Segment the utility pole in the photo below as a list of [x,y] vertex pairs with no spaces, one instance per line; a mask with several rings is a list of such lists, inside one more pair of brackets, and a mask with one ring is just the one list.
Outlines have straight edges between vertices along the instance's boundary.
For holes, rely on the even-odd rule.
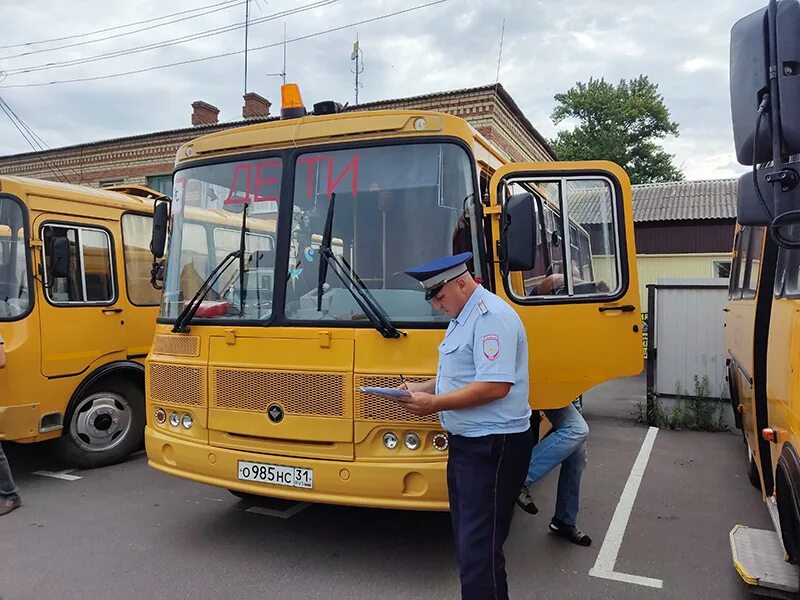
[[361,52],[357,34],[357,38],[353,46],[353,50],[351,54],[351,60],[355,60],[355,71],[350,71],[355,73],[355,105],[358,105],[359,99],[359,88],[364,86],[359,81],[359,74],[364,72],[363,53]]

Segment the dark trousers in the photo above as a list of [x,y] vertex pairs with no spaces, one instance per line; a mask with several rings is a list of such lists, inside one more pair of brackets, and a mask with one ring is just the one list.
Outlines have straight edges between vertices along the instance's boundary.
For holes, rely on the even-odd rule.
[[450,435],[447,471],[449,498],[453,532],[460,572],[462,600],[502,600],[508,598],[504,555],[502,549],[509,532],[515,502],[525,479],[533,445],[532,431],[522,433],[486,436],[474,438]]

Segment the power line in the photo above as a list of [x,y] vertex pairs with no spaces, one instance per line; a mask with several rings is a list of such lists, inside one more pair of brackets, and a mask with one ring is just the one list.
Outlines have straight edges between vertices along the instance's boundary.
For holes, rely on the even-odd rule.
[[[4,105],[5,107],[30,135],[37,143],[41,151],[53,149],[29,126],[25,122],[10,106],[1,96],[0,98],[0,103]],[[81,182],[85,182],[83,175],[65,164],[65,167],[74,173],[79,178]],[[59,172],[63,174],[60,169],[56,166]]]
[[182,20],[186,20],[204,15],[198,15],[162,24],[152,25],[154,21],[158,21],[185,14],[197,12],[227,4],[221,11],[241,4],[246,0],[241,0],[231,4],[231,0],[223,0],[222,2],[202,7],[195,8],[145,20],[130,23],[106,28],[90,32],[32,42],[0,46],[0,49],[7,49],[11,48],[32,46],[41,44],[85,37],[97,34],[147,23],[151,25],[149,27],[132,32],[128,32],[109,37],[92,40],[78,44],[62,46],[38,50],[1,58],[5,59],[34,54],[41,53],[74,46],[93,43],[144,31],[176,22]]
[[0,98],[0,108],[6,115],[13,125],[35,152],[38,158],[53,174],[58,180],[65,183],[69,183],[69,179],[57,165],[49,163],[41,154],[47,146],[36,133],[21,120],[1,96]]
[[[5,85],[0,85],[0,89],[39,87],[71,83],[93,81],[115,78],[178,66],[196,63],[214,59],[242,54],[243,49],[196,59],[182,61],[107,75],[69,79],[56,81],[37,83]],[[412,12],[443,3],[449,0],[436,0],[427,3],[389,13],[375,17],[355,22],[287,40],[249,49],[251,52],[276,47],[286,43],[292,43],[339,31],[385,19],[402,14]]]
[[[135,47],[87,57],[29,67],[22,67],[14,69],[7,69],[2,72],[7,75],[17,75],[90,63],[176,45],[196,40],[214,36],[244,28],[247,29],[248,21],[243,22],[190,34],[180,37]],[[249,25],[259,24],[326,6],[339,0],[317,0],[309,4],[269,15],[250,21]]]

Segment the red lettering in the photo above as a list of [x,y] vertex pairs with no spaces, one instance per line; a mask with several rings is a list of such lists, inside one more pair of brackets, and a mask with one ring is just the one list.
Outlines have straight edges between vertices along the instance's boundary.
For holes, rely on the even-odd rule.
[[[231,183],[229,187],[229,193],[224,202],[224,204],[241,204],[249,201],[251,193],[251,164],[240,164],[235,166]],[[245,188],[244,197],[235,197],[234,194],[236,192],[238,175],[240,171],[246,171],[245,182],[246,186]]]
[[255,202],[262,202],[264,201],[277,202],[278,198],[278,195],[264,196],[259,195],[262,186],[266,186],[273,185],[279,182],[279,177],[263,177],[261,173],[262,169],[278,167],[278,175],[280,175],[281,164],[280,160],[272,160],[259,163],[256,166],[256,173],[253,187],[255,196],[253,200]]
[[314,165],[321,162],[328,160],[330,165],[330,159],[327,159],[323,156],[303,156],[298,161],[299,163],[308,165],[307,180],[307,198],[311,198],[313,194],[313,179]]
[[353,158],[341,172],[334,182],[333,179],[333,157],[330,157],[328,161],[328,178],[327,195],[329,196],[336,188],[345,176],[348,171],[352,171],[351,178],[352,176],[351,192],[354,197],[357,195],[358,179],[358,154],[354,153]]

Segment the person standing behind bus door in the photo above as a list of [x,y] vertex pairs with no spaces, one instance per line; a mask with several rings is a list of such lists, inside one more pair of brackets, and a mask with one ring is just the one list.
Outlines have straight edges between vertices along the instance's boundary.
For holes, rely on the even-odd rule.
[[527,339],[524,328],[516,312],[503,300],[485,289],[472,278],[466,265],[473,255],[467,252],[437,260],[405,271],[408,275],[420,281],[435,309],[444,311],[451,321],[439,350],[437,377],[426,382],[402,384],[413,393],[400,400],[411,413],[424,416],[438,412],[443,428],[448,432],[449,448],[447,480],[452,525],[460,574],[462,599],[507,599],[508,595],[503,545],[509,533],[515,499],[524,480],[533,443],[530,421]]
[[586,443],[589,433],[589,428],[582,415],[580,398],[563,408],[559,409],[547,409],[543,410],[553,429],[533,448],[527,475],[518,497],[517,504],[527,513],[536,514],[538,510],[530,494],[529,487],[541,479],[560,464],[555,512],[548,528],[552,533],[580,546],[591,546],[591,538],[576,527],[579,504],[581,477],[587,463],[587,450]]
[[[17,508],[21,505],[21,500],[17,492],[17,488],[13,479],[8,461],[0,443],[0,516],[7,514]],[[0,336],[0,368],[4,368],[6,363],[6,357],[4,341]]]

